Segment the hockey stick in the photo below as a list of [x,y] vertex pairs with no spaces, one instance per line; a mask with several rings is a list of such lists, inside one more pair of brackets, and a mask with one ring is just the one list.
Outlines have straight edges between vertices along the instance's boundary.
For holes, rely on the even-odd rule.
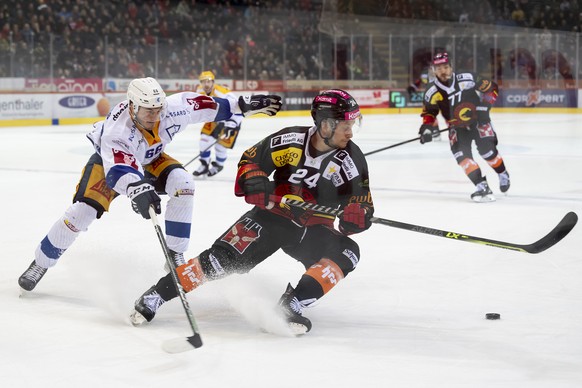
[[[568,212],[558,224],[545,236],[533,243],[523,245],[467,235],[462,233],[436,229],[382,218],[376,217],[371,217],[371,222],[388,226],[450,239],[458,241],[468,242],[527,253],[533,254],[542,252],[556,244],[564,238],[574,227],[578,220],[577,214],[573,212]],[[340,216],[343,211],[329,207],[307,202],[283,198],[275,197],[280,203],[309,211],[314,211],[335,216]]]
[[197,155],[185,164],[182,166],[185,168],[197,159],[204,153],[211,149],[214,145],[218,143],[219,139],[217,137],[214,142],[209,145],[206,149],[202,151]]
[[170,269],[171,276],[177,291],[191,328],[193,332],[193,335],[185,338],[181,338],[165,341],[161,347],[168,353],[177,353],[189,350],[193,347],[198,348],[202,346],[201,336],[188,302],[186,298],[186,294],[178,278],[174,262],[170,255],[166,240],[157,219],[157,216],[152,206],[149,209],[149,214],[155,229],[158,238],[163,250],[166,261]]
[[[372,155],[373,154],[392,148],[405,144],[419,140],[420,140],[421,136],[411,139],[398,143],[385,147],[365,153],[364,152],[364,156]],[[445,129],[440,130],[437,132],[441,133],[449,130],[449,128],[445,128]]]

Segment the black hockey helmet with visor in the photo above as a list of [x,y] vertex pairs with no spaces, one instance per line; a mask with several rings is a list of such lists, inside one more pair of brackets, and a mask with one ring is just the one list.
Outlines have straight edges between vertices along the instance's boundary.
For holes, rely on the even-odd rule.
[[338,122],[351,120],[355,121],[352,131],[357,132],[361,126],[362,116],[357,102],[350,94],[343,90],[339,89],[330,89],[322,92],[314,98],[311,107],[311,115],[318,130],[321,136],[321,123],[326,119],[330,124],[332,131],[331,135],[326,139],[330,139],[333,135]]

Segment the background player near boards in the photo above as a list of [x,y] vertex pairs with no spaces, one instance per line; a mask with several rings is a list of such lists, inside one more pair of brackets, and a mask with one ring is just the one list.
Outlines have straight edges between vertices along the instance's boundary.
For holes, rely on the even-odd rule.
[[[227,150],[233,148],[241,128],[242,120],[242,116],[238,115],[234,115],[227,120],[216,122],[206,122],[201,129],[199,142],[200,158],[200,164],[193,172],[194,177],[212,176],[216,175],[224,168],[224,164],[228,157]],[[198,85],[196,92],[208,96],[224,98],[236,101],[237,97],[234,93],[224,86],[215,83],[215,74],[211,71],[203,71],[199,76],[200,85]],[[214,153],[215,157],[212,162],[212,148],[214,148]]]
[[496,83],[489,79],[479,77],[469,72],[455,73],[451,64],[448,53],[444,52],[435,53],[432,64],[435,79],[427,85],[423,101],[423,110],[421,114],[423,122],[419,130],[421,144],[432,141],[435,130],[438,126],[437,115],[441,112],[449,127],[449,139],[451,151],[457,162],[469,179],[475,185],[476,190],[470,197],[477,202],[489,202],[496,200],[477,162],[473,158],[472,146],[474,142],[480,155],[498,175],[500,191],[506,193],[510,186],[510,180],[504,161],[497,148],[498,139],[490,118],[489,112],[498,95],[498,88]]

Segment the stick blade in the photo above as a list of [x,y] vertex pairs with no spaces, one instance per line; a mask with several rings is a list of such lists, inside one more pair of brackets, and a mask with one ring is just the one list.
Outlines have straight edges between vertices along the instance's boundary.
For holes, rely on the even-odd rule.
[[203,345],[200,334],[197,333],[192,336],[188,337],[177,338],[169,340],[163,342],[162,349],[168,353],[173,354],[185,352],[197,348],[199,348]]
[[577,224],[578,218],[577,214],[574,212],[568,212],[564,217],[552,231],[551,231],[545,236],[536,242],[525,247],[524,248],[527,252],[532,253],[539,253],[544,251],[556,244],[569,234],[576,224]]

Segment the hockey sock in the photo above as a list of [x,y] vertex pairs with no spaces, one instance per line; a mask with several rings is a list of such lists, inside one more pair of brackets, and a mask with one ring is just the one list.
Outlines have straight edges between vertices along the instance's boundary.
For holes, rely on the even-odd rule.
[[486,160],[489,165],[494,169],[497,174],[499,174],[505,171],[506,170],[503,159],[498,153],[493,159],[487,160]]
[[191,222],[192,218],[195,186],[194,181],[189,173],[182,169],[173,169],[168,176],[165,189],[169,196],[165,216],[165,228],[168,247],[172,250],[178,252],[185,252],[188,248],[191,229]]
[[481,170],[479,166],[472,158],[466,158],[458,163],[464,171],[465,173],[475,186],[476,185],[484,180],[483,178]]
[[62,218],[53,225],[45,237],[38,246],[35,253],[35,257],[37,264],[45,268],[49,268],[55,265],[62,254],[71,246],[82,231],[86,231],[88,227],[97,217],[97,211],[92,207],[82,202],[76,202],[68,208]]
[[177,274],[184,291],[189,292],[194,289],[206,282],[206,277],[204,273],[200,264],[199,258],[195,258],[187,263],[180,266],[176,269]]
[[295,289],[295,295],[302,304],[304,306],[308,306],[320,298],[332,289],[338,282],[344,278],[344,274],[340,268],[336,263],[329,259],[324,258],[309,268],[301,278]]

